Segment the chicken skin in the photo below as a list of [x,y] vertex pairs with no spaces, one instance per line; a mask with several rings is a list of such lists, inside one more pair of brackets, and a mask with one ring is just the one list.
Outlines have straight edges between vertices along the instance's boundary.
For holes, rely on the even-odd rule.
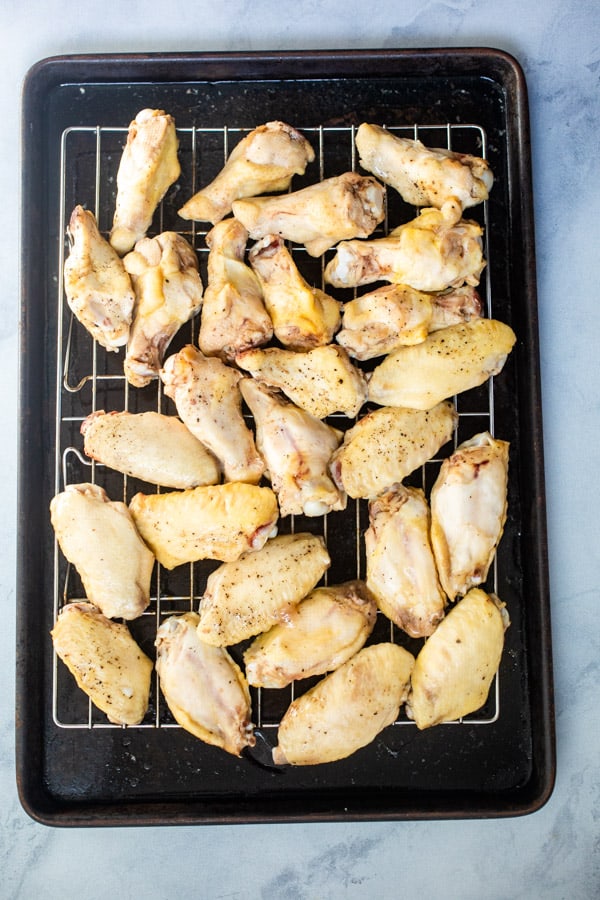
[[83,483],[69,485],[52,499],[50,506],[51,520],[60,547],[66,559],[74,565],[81,578],[88,600],[110,618],[134,619],[141,615],[149,604],[151,575],[154,563],[154,555],[141,538],[125,503],[111,501],[104,490],[98,485]]
[[181,171],[177,154],[178,146],[174,119],[162,110],[154,109],[141,110],[129,126],[127,142],[122,155],[117,175],[117,196],[113,224],[110,236],[110,243],[121,256],[131,250],[138,241],[144,237],[151,224],[156,208],[168,189],[179,177]]
[[330,464],[331,474],[338,487],[346,491],[350,497],[370,499],[403,480],[408,475],[431,458],[450,439],[458,419],[453,403],[443,402],[428,412],[397,407],[386,407],[375,410],[359,420],[356,425],[345,433],[343,443],[333,455]]
[[439,582],[429,536],[430,512],[424,493],[419,489],[396,485],[369,503],[369,527],[365,534],[366,564],[367,568],[366,583],[376,599],[380,609],[388,618],[412,637],[424,637],[430,635],[443,617],[446,599]]
[[244,262],[247,232],[237,220],[230,218],[215,225],[206,236],[206,242],[209,248],[208,261],[208,281],[204,296],[198,344],[202,352],[208,356],[216,355],[227,361],[232,361],[237,353],[266,344],[273,336],[273,325],[263,303],[261,286],[257,276]]
[[198,441],[178,418],[149,411],[144,413],[112,412],[98,411],[89,415],[82,423],[81,431],[84,436],[84,451],[90,457],[126,475],[166,487],[184,489],[218,482],[220,478],[220,467],[214,456]]
[[233,202],[238,199],[276,191],[285,191],[289,186],[294,174],[303,174],[308,163],[314,161],[314,151],[302,134],[290,126],[280,121],[272,121],[258,127],[252,131],[238,143],[229,156],[222,170],[213,181],[198,192],[179,210],[179,215],[184,219],[217,223],[231,212]]
[[432,490],[430,499],[432,516],[431,538],[442,586],[452,600],[484,582],[501,538],[507,514],[507,499],[509,442],[493,439],[489,432],[483,432],[462,443],[450,457],[444,461]]
[[209,645],[200,639],[197,628],[199,618],[196,613],[190,612],[180,616],[173,616],[165,620],[158,629],[156,639],[157,657],[156,666],[162,691],[173,716],[182,727],[201,740],[238,756],[244,748],[255,744],[251,714],[250,695],[246,680],[239,667],[224,648]]
[[367,385],[363,373],[351,363],[344,349],[331,344],[302,353],[278,348],[270,348],[245,351],[236,357],[237,365],[250,372],[255,380],[271,387],[278,388],[295,404],[317,418],[322,419],[338,411],[355,418],[366,399]]
[[388,356],[372,371],[368,386],[369,400],[382,405],[407,407],[424,410],[430,409],[445,399],[480,385],[501,371],[516,340],[516,336],[510,327],[504,323],[493,319],[479,318],[433,332],[423,343],[401,348]]
[[376,621],[377,607],[374,599],[362,581],[352,581],[338,586],[316,588],[290,612],[285,622],[275,625],[267,632],[257,637],[243,655],[246,675],[250,684],[267,688],[282,688],[295,681],[335,670],[361,649],[372,631]]
[[260,239],[270,235],[278,235],[283,238],[304,245],[310,255],[316,257],[321,255],[329,248],[343,239],[368,237],[384,218],[385,189],[371,176],[364,177],[354,172],[346,172],[292,193],[270,197],[254,197],[233,202],[233,214],[244,225],[253,239]]
[[236,561],[223,564],[208,577],[205,593],[200,602],[199,634],[202,640],[217,646],[228,646],[267,631],[277,623],[288,621],[291,611],[316,585],[330,565],[331,560],[322,537],[304,533],[277,536],[267,542],[261,550],[245,553]]
[[296,406],[277,393],[251,379],[245,379],[240,384],[242,394],[255,418],[257,446],[265,462],[267,474],[277,495],[281,516],[303,514],[309,516],[321,516],[331,511],[344,509],[347,501],[346,494],[335,485],[328,471],[329,460],[343,438],[340,432]]
[[325,280],[336,287],[355,287],[372,283],[380,280],[407,285],[418,290],[427,292],[442,291],[449,287],[457,287],[465,283],[476,287],[485,264],[482,253],[482,229],[476,222],[463,220],[456,222],[437,209],[426,208],[414,219],[394,229],[388,236],[370,241],[347,240],[340,243],[333,258],[325,268]]
[[255,484],[259,482],[264,470],[264,463],[256,448],[253,435],[245,422],[241,408],[242,399],[239,387],[241,373],[214,357],[206,357],[190,344],[176,354],[168,358],[160,374],[167,394],[175,403],[179,416],[192,434],[206,446],[220,462],[226,481],[237,481]]
[[443,722],[456,720],[477,710],[486,702],[492,681],[498,669],[503,649],[505,631],[509,624],[509,618],[503,604],[493,595],[489,595],[475,587],[452,608],[423,646],[417,657],[412,676],[411,690],[407,705],[407,713],[421,730]]
[[280,237],[268,234],[249,251],[249,261],[261,284],[265,305],[271,318],[275,337],[287,348],[303,351],[329,343],[340,324],[340,303],[319,289],[308,284],[299,272],[291,254]]
[[64,662],[79,686],[89,697],[94,705],[104,712],[110,722],[119,725],[135,725],[141,723],[148,708],[151,675],[153,664],[136,643],[125,624],[115,622],[108,618],[93,604],[84,602],[73,602],[63,607],[51,632],[54,648],[58,657]]
[[136,296],[134,316],[124,367],[128,382],[135,387],[143,387],[157,377],[167,348],[180,327],[198,312],[202,303],[203,285],[199,274],[197,257],[193,249],[184,238],[174,232],[165,232],[154,239],[144,238],[137,243],[134,250],[125,257],[124,264],[131,277]]
[[71,214],[68,230],[71,248],[64,266],[64,288],[69,307],[79,321],[99,344],[108,350],[116,351],[128,341],[133,312],[135,297],[130,278],[118,254],[100,234],[94,214],[78,204]]
[[355,141],[360,157],[360,165],[397,190],[406,202],[415,206],[427,206],[445,210],[447,215],[454,215],[457,222],[465,208],[474,206],[487,199],[493,184],[493,174],[485,159],[444,149],[425,147],[421,141],[402,138],[377,125],[363,123],[357,130]]
[[316,765],[345,758],[373,741],[378,734],[394,722],[407,697],[414,658],[408,651],[390,642],[366,646],[345,663],[292,703],[281,721],[278,732],[278,744],[273,751],[273,760],[276,765]]

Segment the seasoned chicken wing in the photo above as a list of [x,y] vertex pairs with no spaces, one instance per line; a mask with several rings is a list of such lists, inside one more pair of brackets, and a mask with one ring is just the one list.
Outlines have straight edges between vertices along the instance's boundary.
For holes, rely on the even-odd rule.
[[266,464],[265,474],[269,477],[278,500],[281,515],[303,514],[309,516],[321,516],[331,511],[344,509],[347,501],[345,493],[337,487],[329,474],[328,467],[332,455],[341,441],[342,433],[294,405],[277,393],[251,379],[244,379],[240,384],[242,394],[254,416],[256,427],[256,438],[257,446]]
[[356,425],[345,433],[343,443],[333,455],[330,468],[335,483],[346,491],[350,497],[373,498],[403,479],[428,460],[450,439],[458,419],[454,405],[445,401],[429,411],[424,411],[394,407],[385,407],[371,412],[358,421]]
[[366,584],[376,598],[379,607],[389,619],[413,637],[422,637],[430,635],[443,617],[446,599],[439,582],[429,536],[430,514],[426,499],[422,490],[401,485],[396,485],[369,503],[369,527],[365,534],[366,564]]
[[412,654],[395,644],[383,643],[365,647],[345,663],[292,703],[281,721],[278,732],[278,744],[273,751],[274,764],[312,765],[335,761],[349,756],[372,741],[385,728],[394,722],[408,694],[410,678],[414,663]]
[[478,588],[474,588],[450,610],[418,654],[412,675],[411,691],[407,704],[407,713],[421,730],[443,722],[455,720],[479,709],[486,701],[492,681],[498,669],[504,644],[504,633],[509,624],[509,618],[503,604],[493,595],[488,595]]
[[175,403],[179,416],[188,428],[217,458],[222,465],[225,481],[258,483],[264,471],[264,463],[256,448],[253,435],[245,422],[241,408],[242,399],[239,388],[241,373],[214,357],[206,357],[190,344],[176,354],[168,358],[160,374],[165,387],[165,392]]
[[386,237],[368,241],[347,240],[340,243],[333,258],[325,268],[325,281],[337,287],[354,287],[372,283],[380,280],[407,285],[421,291],[440,291],[465,284],[477,286],[485,264],[482,253],[482,229],[476,222],[463,220],[456,222],[437,209],[425,208],[415,219],[396,228]]
[[234,216],[244,225],[253,239],[261,239],[268,235],[278,235],[283,238],[303,245],[311,256],[319,256],[339,241],[344,239],[368,237],[384,218],[385,189],[371,176],[365,177],[353,172],[346,172],[292,193],[270,197],[255,197],[234,201],[233,206]]
[[273,335],[273,325],[263,303],[261,286],[257,276],[244,262],[247,232],[237,220],[230,218],[215,225],[206,236],[206,242],[209,248],[208,261],[208,281],[204,296],[201,321],[197,343],[206,356],[216,355],[231,362],[237,353],[267,343]]
[[204,641],[219,646],[229,646],[268,630],[274,625],[288,620],[291,611],[315,586],[331,563],[322,537],[304,533],[279,535],[269,541],[262,549],[244,554],[236,561],[223,564],[210,575],[200,605],[199,635]]
[[448,215],[454,213],[456,221],[461,217],[463,210],[487,199],[493,184],[493,174],[485,159],[444,149],[425,147],[421,141],[399,137],[377,125],[363,123],[357,130],[355,141],[360,157],[360,165],[365,169],[396,189],[407,203],[417,206],[444,208]]
[[166,232],[155,238],[144,238],[137,243],[134,250],[125,257],[124,264],[132,279],[136,296],[134,316],[124,367],[127,379],[134,387],[143,387],[157,377],[167,348],[180,327],[198,312],[202,303],[203,285],[199,274],[197,257],[193,249],[184,238],[174,232]]
[[367,390],[366,381],[361,371],[352,365],[345,350],[334,345],[325,345],[303,353],[277,348],[258,349],[245,351],[236,357],[237,365],[250,372],[255,380],[279,389],[298,406],[317,418],[322,419],[338,411],[350,417],[355,417],[365,401]]
[[314,161],[314,152],[308,141],[295,129],[281,121],[272,121],[258,127],[245,136],[231,152],[222,170],[213,181],[198,192],[178,211],[181,218],[216,223],[231,212],[233,200],[276,191],[286,191],[294,174],[303,174],[308,163]]
[[286,621],[273,626],[269,631],[256,638],[244,654],[246,675],[250,684],[267,688],[282,688],[294,681],[335,670],[361,649],[373,629],[377,614],[375,601],[362,581],[352,581],[337,586],[316,588],[289,613]]
[[71,214],[68,230],[71,248],[64,266],[64,286],[66,298],[70,309],[95,340],[108,350],[116,351],[128,341],[135,297],[130,278],[118,254],[100,234],[94,214],[78,204]]
[[126,145],[121,158],[117,176],[117,194],[113,225],[110,235],[110,243],[121,256],[127,253],[146,233],[151,224],[156,208],[170,186],[180,177],[180,167],[177,154],[178,146],[174,119],[162,110],[154,109],[145,109],[139,112],[129,127]]
[[139,616],[149,604],[150,581],[155,557],[140,536],[127,506],[121,502],[111,501],[104,490],[98,485],[83,483],[69,485],[52,499],[50,505],[51,521],[60,547],[66,559],[74,565],[80,576],[87,598],[109,618],[133,619]]
[[249,251],[249,261],[260,281],[266,306],[271,318],[276,338],[287,347],[298,350],[306,350],[329,343],[340,324],[340,303],[316,287],[311,287],[299,272],[291,254],[280,237],[273,235],[268,235]]
[[214,456],[198,441],[178,418],[150,411],[142,413],[96,411],[90,415],[82,422],[81,431],[84,436],[84,451],[90,457],[124,474],[166,487],[185,489],[219,482],[220,476],[220,467]]
[[188,490],[149,495],[138,493],[131,500],[130,509],[140,534],[155,554],[159,563],[169,570],[178,565],[203,559],[234,560],[247,550],[261,548],[274,532],[278,517],[277,500],[270,488],[236,482],[220,485],[202,486]]
[[441,582],[448,596],[453,599],[485,581],[503,531],[507,513],[507,495],[509,442],[494,439],[488,432],[483,432],[462,443],[451,456],[444,461],[432,490],[430,499],[432,516],[431,538]]
[[372,373],[368,385],[369,400],[382,405],[407,407],[424,410],[432,408],[444,399],[482,384],[490,377],[500,373],[516,340],[515,334],[507,324],[493,319],[479,318],[442,329],[429,335],[425,341],[417,345],[401,348],[388,356]]
[[157,656],[156,666],[162,691],[173,716],[182,727],[201,740],[238,756],[244,748],[255,744],[251,714],[250,694],[246,680],[240,668],[224,648],[209,645],[200,639],[197,628],[199,618],[196,613],[191,612],[168,618],[158,628],[156,640]]
[[84,602],[73,602],[63,607],[51,632],[54,648],[58,656],[66,665],[80,687],[100,710],[106,714],[109,721],[119,725],[136,725],[142,721],[148,707],[151,675],[153,664],[136,643],[125,624],[115,622],[108,618],[93,604]]

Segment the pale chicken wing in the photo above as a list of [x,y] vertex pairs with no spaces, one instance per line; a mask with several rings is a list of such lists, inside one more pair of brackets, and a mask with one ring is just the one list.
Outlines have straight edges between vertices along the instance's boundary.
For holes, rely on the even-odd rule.
[[278,235],[283,238],[303,245],[311,256],[319,256],[339,241],[352,238],[367,238],[384,218],[385,189],[373,178],[352,172],[346,172],[292,193],[270,197],[256,197],[235,201],[233,205],[233,214],[244,225],[253,239],[261,239],[268,235]]
[[130,278],[119,256],[99,232],[95,217],[92,212],[79,205],[74,208],[70,219],[68,231],[71,246],[69,254],[64,266],[64,285],[66,298],[70,309],[95,340],[108,350],[116,351],[128,341],[133,312],[135,297]]
[[121,158],[117,176],[117,191],[116,206],[110,238],[110,243],[121,256],[127,253],[146,233],[151,224],[156,208],[170,186],[179,178],[178,141],[173,117],[158,109],[145,109],[139,112],[129,127],[126,145]]
[[218,459],[223,469],[225,480],[233,482],[237,481],[255,484],[259,482],[264,470],[264,464],[256,448],[253,435],[245,422],[241,408],[242,399],[239,387],[242,374],[215,357],[206,357],[190,344],[167,359],[160,375],[165,387],[165,392],[175,403],[179,416],[194,436],[198,438]]
[[294,174],[303,174],[308,163],[314,161],[314,152],[308,141],[295,129],[281,121],[272,121],[258,127],[245,136],[236,146],[228,157],[224,167],[214,180],[194,195],[179,211],[181,218],[208,222],[215,224],[231,212],[233,202],[240,198],[266,193],[287,190]]

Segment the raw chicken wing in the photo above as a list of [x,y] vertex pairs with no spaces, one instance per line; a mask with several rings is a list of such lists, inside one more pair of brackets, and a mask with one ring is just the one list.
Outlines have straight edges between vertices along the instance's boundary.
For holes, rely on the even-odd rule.
[[256,448],[253,435],[245,422],[241,408],[242,399],[239,388],[241,373],[214,357],[206,357],[190,344],[176,354],[168,358],[160,374],[165,387],[165,392],[175,403],[179,416],[194,436],[210,449],[222,465],[225,480],[257,484],[264,472],[264,464]]
[[110,243],[121,256],[127,253],[146,233],[151,224],[156,208],[170,186],[180,177],[180,167],[177,154],[178,146],[174,119],[162,110],[154,109],[145,109],[139,112],[129,127],[127,142],[122,155],[117,175],[117,191],[116,206],[110,238]]
[[136,725],[142,721],[148,707],[152,662],[142,651],[133,638],[125,624],[115,622],[108,618],[94,605],[84,602],[74,602],[63,607],[51,632],[54,648],[59,658],[64,662],[79,686],[89,697],[96,707],[106,714],[109,721],[119,725]]
[[206,236],[206,242],[209,248],[208,261],[208,281],[204,296],[201,321],[197,343],[205,356],[217,355],[227,361],[232,360],[238,352],[267,343],[273,335],[273,325],[262,301],[262,290],[258,278],[244,262],[247,232],[237,220],[230,218],[217,224]]
[[281,721],[278,732],[278,744],[273,751],[274,764],[312,765],[335,761],[347,757],[373,741],[382,730],[394,722],[408,694],[410,678],[414,663],[413,655],[395,644],[383,643],[365,647],[338,669],[292,703]]
[[93,213],[77,205],[71,215],[68,231],[71,244],[70,252],[64,266],[64,286],[68,305],[79,321],[100,344],[108,350],[116,351],[128,341],[135,298],[130,279],[118,254],[100,234]]
[[309,255],[318,257],[340,240],[368,237],[384,217],[385,189],[371,176],[364,177],[354,172],[346,172],[292,193],[270,197],[254,197],[233,202],[233,214],[244,225],[253,239],[261,239],[268,235],[278,235],[285,239],[304,245]]
[[167,348],[180,327],[198,312],[202,303],[203,286],[199,275],[197,258],[193,249],[184,238],[174,232],[166,232],[153,239],[145,238],[137,243],[135,249],[125,257],[124,264],[131,276],[136,295],[134,318],[124,366],[127,379],[134,387],[143,387],[157,377]]
[[224,648],[211,646],[200,639],[197,629],[199,616],[190,612],[180,616],[174,616],[165,620],[158,629],[156,641],[157,655],[156,667],[160,681],[160,686],[171,712],[178,723],[197,738],[238,757],[244,748],[255,744],[251,714],[250,695],[246,680],[239,667]]
[[328,464],[342,437],[340,432],[291,403],[277,393],[251,379],[244,379],[240,384],[242,393],[255,418],[257,446],[266,464],[266,472],[277,495],[281,516],[303,514],[309,516],[321,516],[331,511],[344,509],[347,501],[345,493],[336,486],[328,472]]
[[228,646],[269,630],[275,623],[288,621],[292,610],[315,586],[331,563],[322,537],[304,533],[276,536],[261,549],[246,553],[236,561],[223,564],[208,577],[205,593],[200,602],[200,620],[198,628],[201,639],[217,646]]
[[308,141],[295,129],[281,121],[272,121],[258,127],[241,140],[230,154],[223,169],[212,182],[194,195],[179,211],[181,218],[216,223],[231,212],[233,200],[275,191],[286,191],[294,174],[303,174],[308,163],[314,161],[314,152]]
[[451,599],[467,593],[471,587],[479,585],[485,581],[503,531],[507,513],[507,495],[509,444],[505,441],[496,440],[486,431],[462,443],[450,457],[443,462],[437,479],[432,489],[430,501],[432,515],[431,538],[442,586]]
[[335,670],[361,649],[373,629],[377,614],[375,601],[362,581],[352,581],[338,586],[316,588],[290,612],[286,622],[275,625],[266,633],[256,638],[244,654],[246,675],[250,684],[267,688],[282,688],[294,681]]
[[266,306],[271,318],[276,338],[287,347],[298,350],[306,350],[329,343],[340,324],[340,303],[319,289],[308,284],[297,269],[291,254],[280,237],[273,235],[268,235],[252,248],[249,254],[249,261],[260,281]]
[[413,637],[422,637],[430,635],[443,617],[446,599],[439,582],[429,536],[430,514],[423,490],[396,484],[393,488],[369,503],[369,527],[365,534],[366,563],[367,569],[366,583],[376,599],[379,607],[389,619]]
[[80,575],[87,598],[109,618],[122,618],[130,620],[140,616],[149,604],[150,581],[154,562],[153,554],[140,537],[128,508],[124,503],[111,501],[104,490],[98,485],[84,483],[69,485],[50,502],[51,521],[60,547],[67,560],[73,564]]

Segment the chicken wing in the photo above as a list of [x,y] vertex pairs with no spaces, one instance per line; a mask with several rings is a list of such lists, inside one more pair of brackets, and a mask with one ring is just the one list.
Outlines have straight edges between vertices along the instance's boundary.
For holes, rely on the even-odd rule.
[[450,610],[418,654],[412,675],[412,686],[406,709],[420,730],[443,722],[455,720],[479,709],[486,701],[492,681],[498,669],[504,644],[504,633],[509,624],[509,618],[503,604],[494,596],[474,588]]
[[264,463],[256,448],[253,435],[245,422],[241,408],[242,399],[239,388],[241,373],[214,357],[206,357],[190,344],[176,354],[168,358],[160,374],[165,387],[165,392],[175,403],[179,416],[194,436],[198,438],[218,459],[223,469],[225,480],[233,482],[237,481],[255,484],[259,482],[264,470]]
[[223,564],[208,577],[205,593],[201,600],[199,613],[200,617],[198,628],[201,639],[217,646],[229,646],[268,630],[274,625],[288,620],[291,611],[315,586],[331,563],[322,537],[303,533],[276,536],[261,549],[243,554],[237,561]]
[[317,418],[322,419],[340,410],[349,417],[355,417],[366,399],[367,385],[363,373],[352,365],[345,350],[334,345],[325,345],[303,353],[277,348],[258,349],[245,351],[236,357],[237,365],[251,373],[254,379],[271,387],[279,388],[295,404]]
[[453,599],[485,581],[502,534],[507,513],[507,495],[509,442],[494,439],[488,432],[483,432],[462,443],[450,457],[444,461],[431,493],[431,538],[441,582],[448,596]]
[[445,217],[443,211],[427,207],[415,219],[396,228],[386,237],[369,241],[348,240],[340,243],[333,258],[325,268],[325,281],[337,287],[354,287],[372,283],[380,280],[407,285],[421,291],[441,291],[451,286],[456,287],[466,283],[476,287],[485,264],[482,253],[482,228],[475,222],[461,219],[458,223]]
[[166,232],[155,238],[145,238],[137,243],[134,250],[125,257],[124,264],[132,279],[136,296],[134,318],[124,366],[127,379],[134,387],[143,387],[157,377],[167,348],[180,327],[198,312],[202,303],[203,285],[199,274],[197,257],[193,249],[184,238],[174,232]]
[[68,485],[63,492],[57,494],[50,503],[51,521],[60,547],[66,559],[74,565],[80,576],[88,599],[109,618],[133,619],[139,616],[149,604],[150,581],[154,562],[153,554],[140,537],[128,508],[124,503],[111,501],[104,490],[98,485],[83,483]]
[[230,218],[215,225],[206,236],[206,242],[209,248],[208,261],[208,281],[204,296],[198,344],[203,353],[209,356],[215,355],[231,362],[237,353],[267,343],[273,335],[273,325],[262,301],[262,290],[258,278],[244,262],[247,232],[237,220]]
[[209,645],[200,639],[197,628],[199,618],[196,613],[191,612],[168,618],[158,627],[156,640],[157,656],[156,667],[160,681],[160,686],[171,712],[181,726],[200,740],[223,749],[238,757],[244,748],[255,744],[251,714],[250,694],[246,680],[239,667],[224,648]]
[[268,235],[249,251],[249,261],[260,281],[266,306],[271,318],[275,336],[284,346],[298,350],[306,350],[329,343],[340,324],[340,303],[316,287],[311,287],[298,271],[291,254],[280,237],[273,235]]
[[220,485],[202,486],[188,490],[149,495],[138,493],[131,499],[130,510],[140,534],[165,568],[172,569],[178,565],[203,559],[234,560],[247,550],[261,548],[274,532],[278,517],[277,501],[271,489],[239,482]]
[[454,406],[449,402],[444,402],[427,412],[397,407],[386,407],[375,410],[359,420],[355,426],[345,433],[343,444],[332,456],[330,468],[334,482],[352,498],[373,498],[403,479],[428,460],[450,439],[458,419]]
[[303,174],[308,163],[314,161],[314,152],[308,141],[295,129],[281,121],[272,121],[260,126],[252,131],[238,143],[229,156],[223,169],[211,183],[200,190],[179,210],[179,215],[185,219],[208,221],[215,224],[231,212],[233,200],[276,191],[286,191],[294,174]]
[[198,441],[178,418],[149,411],[144,413],[112,412],[97,411],[88,416],[82,423],[81,430],[84,437],[84,451],[90,457],[126,475],[141,479],[150,483],[172,488],[187,488],[216,483],[220,480],[220,467],[213,455]]
[[278,744],[273,751],[274,764],[312,765],[335,761],[349,756],[372,741],[385,728],[394,722],[408,694],[411,673],[414,665],[414,657],[406,650],[392,643],[382,643],[366,647],[300,697],[293,701],[281,721],[278,732]]
[[421,344],[401,348],[388,356],[372,372],[368,386],[368,398],[377,404],[407,407],[424,410],[431,409],[444,399],[482,384],[490,377],[500,373],[516,340],[515,334],[507,324],[493,319],[480,318],[442,329],[429,335]]
[[108,618],[94,605],[84,602],[74,602],[63,607],[51,632],[54,648],[59,658],[64,662],[79,686],[90,698],[94,705],[107,715],[108,721],[120,725],[136,725],[142,721],[148,707],[151,675],[153,664],[136,643],[125,624],[115,622]]
[[447,215],[454,214],[457,222],[465,208],[471,207],[487,199],[494,181],[493,174],[486,160],[482,158],[438,148],[428,148],[420,141],[400,137],[377,125],[363,123],[357,130],[355,141],[360,157],[360,165],[397,190],[406,202],[415,206],[427,206],[445,210]]
[[120,255],[127,253],[146,233],[151,224],[156,208],[168,189],[179,177],[178,143],[174,119],[162,110],[154,109],[145,109],[139,112],[129,127],[126,145],[121,158],[117,176],[117,188],[116,207],[109,242]]
[[432,300],[432,318],[429,328],[430,332],[439,330],[446,327],[479,318],[483,315],[483,307],[481,299],[475,288],[469,285],[463,286],[430,295]]
[[261,239],[268,235],[278,235],[283,238],[303,245],[311,256],[319,256],[342,239],[367,238],[384,218],[385,189],[371,176],[364,177],[354,172],[346,172],[292,193],[270,197],[254,197],[235,201],[232,206],[234,215],[246,228],[253,239]]
[[376,598],[379,607],[388,618],[412,637],[422,637],[430,635],[443,617],[446,599],[439,582],[429,536],[430,512],[424,493],[419,489],[397,485],[369,503],[369,527],[365,534],[366,564],[366,584]]
[[267,632],[256,638],[244,654],[246,675],[250,684],[267,688],[282,688],[294,681],[335,670],[361,649],[374,627],[377,614],[375,601],[362,581],[352,581],[338,586],[316,588],[290,612],[286,622],[275,625]]
[[277,393],[251,379],[244,379],[240,384],[242,394],[254,416],[256,427],[256,443],[266,465],[266,472],[277,495],[281,516],[303,514],[309,516],[321,516],[331,511],[344,509],[347,501],[344,491],[339,489],[329,475],[328,464],[342,437],[342,433],[294,405]]
[[71,214],[68,231],[71,246],[69,254],[64,266],[64,288],[68,305],[78,320],[100,344],[108,350],[116,351],[128,341],[135,297],[129,276],[118,254],[100,234],[94,214],[78,204]]

